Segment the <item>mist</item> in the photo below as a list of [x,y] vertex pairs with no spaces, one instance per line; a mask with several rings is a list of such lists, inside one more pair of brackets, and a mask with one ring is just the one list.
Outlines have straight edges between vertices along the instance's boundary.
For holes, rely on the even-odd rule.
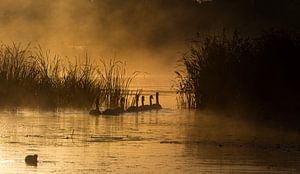
[[236,0],[197,1],[193,0],[128,0],[124,1],[120,0],[45,0],[41,1],[35,0],[1,0],[0,7],[0,41],[4,43],[19,42],[25,44],[29,43],[33,46],[40,45],[54,53],[71,60],[78,59],[83,59],[85,54],[89,54],[94,61],[100,58],[114,58],[126,61],[130,71],[144,71],[150,74],[172,76],[177,60],[185,50],[189,41],[199,32],[217,32],[224,28],[231,29],[237,28],[246,33],[252,33],[268,27],[287,27],[295,29],[300,29],[297,20],[299,16],[299,2],[278,0],[274,1]]
[[300,0],[0,0],[0,173],[165,173],[300,173],[300,85],[299,80],[300,68]]

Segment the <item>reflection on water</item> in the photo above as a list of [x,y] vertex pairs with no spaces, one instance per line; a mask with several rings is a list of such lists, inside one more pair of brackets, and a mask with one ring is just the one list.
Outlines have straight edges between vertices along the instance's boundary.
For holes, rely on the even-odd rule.
[[[23,111],[13,114],[6,112],[0,113],[0,173],[105,173],[199,173],[203,172],[222,173],[300,173],[300,159],[299,136],[297,132],[277,130],[256,125],[247,124],[241,120],[232,121],[230,117],[221,117],[208,113],[196,113],[192,111],[169,109],[164,109],[158,112],[154,111],[136,114],[136,113],[125,114],[121,116],[107,117],[103,116],[95,117],[82,112],[44,113],[29,111]],[[38,166],[26,166],[24,159],[27,154],[39,154],[39,161]]]

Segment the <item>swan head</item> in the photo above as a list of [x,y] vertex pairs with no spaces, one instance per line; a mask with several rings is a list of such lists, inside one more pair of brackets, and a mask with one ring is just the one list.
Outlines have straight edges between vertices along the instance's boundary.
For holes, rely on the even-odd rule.
[[144,105],[145,97],[143,95],[141,99],[142,105]]
[[150,105],[152,105],[153,95],[150,95],[149,99]]
[[156,103],[159,104],[159,92],[156,92]]

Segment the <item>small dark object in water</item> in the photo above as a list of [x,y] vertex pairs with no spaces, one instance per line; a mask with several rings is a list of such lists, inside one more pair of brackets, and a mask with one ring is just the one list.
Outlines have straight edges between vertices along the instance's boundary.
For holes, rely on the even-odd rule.
[[220,147],[223,147],[223,145],[221,144],[217,145]]
[[34,155],[28,155],[25,157],[25,161],[27,165],[37,166],[37,164],[38,160],[37,162],[38,155],[36,154]]

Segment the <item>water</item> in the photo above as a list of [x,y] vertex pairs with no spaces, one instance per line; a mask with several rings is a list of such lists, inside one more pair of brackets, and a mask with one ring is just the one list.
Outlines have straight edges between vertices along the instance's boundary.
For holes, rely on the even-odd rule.
[[[230,115],[222,116],[207,112],[199,112],[184,110],[178,110],[173,107],[156,112],[155,111],[140,113],[128,113],[121,116],[91,116],[83,111],[45,112],[21,110],[16,113],[1,111],[0,116],[0,173],[300,173],[300,138],[298,132],[276,128],[267,127],[237,119],[233,119]],[[29,154],[38,154],[38,166],[27,166],[24,162],[24,157]]]

